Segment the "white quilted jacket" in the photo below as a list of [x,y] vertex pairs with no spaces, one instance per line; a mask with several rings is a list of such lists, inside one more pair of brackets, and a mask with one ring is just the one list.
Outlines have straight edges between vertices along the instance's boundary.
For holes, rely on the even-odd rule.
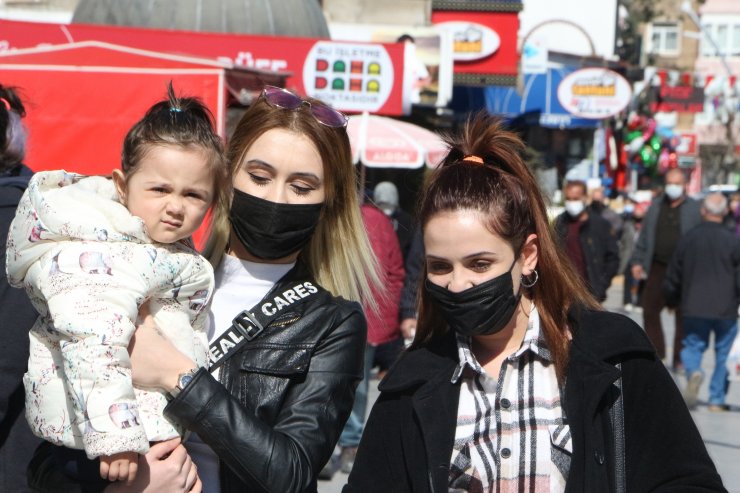
[[161,415],[167,400],[161,393],[133,389],[127,347],[134,330],[140,305],[148,299],[158,325],[176,346],[201,366],[206,366],[208,348],[205,322],[214,285],[212,267],[196,251],[185,245],[152,243],[146,234],[143,222],[120,204],[112,182],[102,177],[85,177],[60,170],[35,174],[19,205],[8,236],[6,260],[8,279],[12,286],[25,288],[40,316],[31,330],[29,367],[24,379],[26,398],[26,417],[35,434],[55,444],[85,450],[89,458],[126,451],[146,453],[150,442],[175,437],[181,432]]

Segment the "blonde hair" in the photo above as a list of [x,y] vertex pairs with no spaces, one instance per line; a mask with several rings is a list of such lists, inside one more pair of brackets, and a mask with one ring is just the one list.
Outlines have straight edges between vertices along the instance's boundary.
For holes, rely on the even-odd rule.
[[[303,248],[300,257],[320,285],[336,296],[360,302],[372,308],[377,308],[371,292],[373,288],[380,290],[381,286],[376,260],[363,226],[357,190],[357,174],[352,164],[349,140],[345,129],[329,127],[318,122],[306,104],[294,110],[275,108],[260,97],[249,109],[237,124],[226,153],[232,178],[238,171],[248,149],[261,135],[272,129],[284,129],[307,137],[316,147],[321,157],[324,167],[326,197],[321,218],[309,244]],[[214,218],[211,233],[206,245],[204,254],[214,266],[218,265],[229,243],[230,229],[228,214]],[[307,99],[310,104],[323,104],[317,100]]]

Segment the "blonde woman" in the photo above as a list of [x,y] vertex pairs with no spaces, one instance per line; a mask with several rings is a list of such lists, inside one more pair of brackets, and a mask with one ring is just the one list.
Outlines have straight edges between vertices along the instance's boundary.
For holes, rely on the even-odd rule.
[[316,477],[331,454],[352,407],[356,385],[362,379],[366,324],[359,301],[368,302],[371,285],[377,284],[374,259],[363,229],[344,115],[315,100],[304,100],[283,89],[267,87],[238,124],[227,152],[233,175],[233,196],[229,217],[217,217],[206,251],[215,268],[216,286],[210,316],[211,368],[199,368],[158,334],[150,318],[137,331],[131,357],[134,382],[142,387],[163,389],[172,396],[164,415],[194,432],[184,444],[197,469],[179,455],[172,467],[180,469],[177,474],[160,466],[164,461],[149,456],[133,486],[111,485],[106,491],[201,491],[210,492],[274,491],[283,493],[316,491]]

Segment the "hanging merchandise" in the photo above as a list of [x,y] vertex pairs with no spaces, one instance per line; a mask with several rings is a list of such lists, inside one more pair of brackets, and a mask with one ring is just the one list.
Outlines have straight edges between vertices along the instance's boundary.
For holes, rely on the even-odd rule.
[[643,174],[647,174],[654,177],[658,174],[663,175],[670,169],[677,167],[678,163],[676,148],[679,142],[670,128],[659,127],[655,119],[649,116],[641,115],[633,111],[628,116],[624,138],[625,150],[632,168]]

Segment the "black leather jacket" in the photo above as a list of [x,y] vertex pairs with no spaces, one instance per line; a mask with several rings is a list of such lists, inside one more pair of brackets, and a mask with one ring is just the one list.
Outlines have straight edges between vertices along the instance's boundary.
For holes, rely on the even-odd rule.
[[[352,408],[356,386],[362,378],[366,332],[366,322],[360,305],[322,292],[316,297],[291,309],[290,317],[280,317],[223,364],[218,383],[206,369],[201,369],[177,397],[166,406],[164,415],[195,432],[215,451],[221,462],[221,491],[245,493],[260,492],[317,492],[316,477],[330,457]],[[78,485],[60,485],[59,471],[50,470],[49,460],[40,460],[28,471],[39,491],[82,491]],[[271,291],[279,294],[282,282]]]
[[318,472],[329,459],[353,405],[355,389],[363,374],[363,357],[366,338],[366,322],[359,304],[334,297],[325,292],[314,299],[296,307],[290,318],[279,319],[223,364],[220,373],[220,385],[207,370],[200,370],[192,381],[165,409],[166,416],[198,434],[215,452],[221,460],[221,492],[315,492]]

